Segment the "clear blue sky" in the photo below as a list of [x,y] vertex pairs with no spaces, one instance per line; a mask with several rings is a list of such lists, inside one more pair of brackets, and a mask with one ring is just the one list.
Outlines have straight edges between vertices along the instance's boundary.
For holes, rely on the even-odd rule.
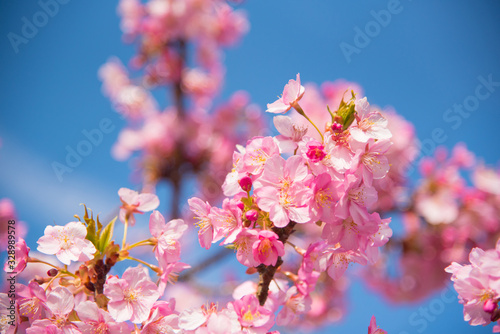
[[[455,0],[347,1],[289,0],[285,1],[247,1],[240,6],[248,12],[252,28],[239,47],[228,51],[226,55],[227,75],[223,98],[240,89],[247,90],[262,108],[279,94],[284,84],[299,71],[303,81],[316,83],[342,78],[360,83],[371,102],[383,106],[390,105],[414,124],[421,139],[431,138],[433,129],[442,128],[449,148],[461,140],[488,164],[497,164],[499,159],[500,125],[500,4],[494,0],[477,1]],[[0,197],[9,197],[15,202],[20,218],[29,223],[32,246],[47,224],[66,224],[75,213],[82,213],[78,203],[84,202],[96,211],[106,215],[117,203],[116,190],[123,186],[133,187],[128,164],[114,161],[110,156],[110,149],[124,123],[102,95],[96,71],[111,56],[116,55],[126,63],[134,53],[134,47],[122,43],[116,9],[117,1],[85,1],[67,0],[44,22],[39,1],[7,0],[0,3],[0,139]],[[336,332],[365,332],[372,313],[376,313],[379,324],[391,333],[419,333],[420,326],[412,326],[408,319],[421,306],[375,306],[377,297],[355,283],[352,293],[351,312]],[[109,119],[112,129],[73,172],[65,174],[61,183],[51,167],[52,161],[65,162],[67,145],[74,149],[85,138],[81,131],[97,128],[103,119]],[[472,328],[462,321],[461,306],[450,303],[434,322],[429,320],[425,333],[457,332],[464,333],[487,333],[492,329]],[[472,103],[481,78],[493,81],[489,96],[472,105],[470,115],[446,120],[447,110],[455,104]],[[23,37],[24,20],[40,22],[38,32],[29,32],[23,44],[11,43],[13,33]],[[388,9],[392,11],[390,22],[377,26],[373,13]],[[370,29],[369,41],[356,39],[358,30]],[[346,56],[347,43],[358,51]]]

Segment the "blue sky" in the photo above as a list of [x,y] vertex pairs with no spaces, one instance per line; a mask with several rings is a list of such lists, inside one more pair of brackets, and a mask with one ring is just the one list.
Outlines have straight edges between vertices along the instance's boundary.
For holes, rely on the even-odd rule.
[[[340,78],[357,82],[364,88],[370,102],[383,106],[390,105],[415,125],[419,139],[431,138],[434,129],[442,129],[446,137],[444,145],[451,148],[461,140],[488,164],[498,166],[500,134],[500,45],[497,40],[500,29],[500,6],[496,0],[477,1],[453,0],[350,1],[291,0],[287,1],[246,1],[241,6],[248,14],[252,28],[239,46],[226,52],[227,77],[222,99],[239,89],[247,90],[255,103],[263,108],[280,93],[285,83],[299,72],[303,81],[319,83]],[[102,96],[96,70],[111,56],[117,56],[126,63],[134,53],[134,47],[123,43],[115,8],[118,1],[66,1],[43,22],[41,2],[5,0],[0,3],[0,171],[0,197],[9,197],[14,201],[21,219],[29,223],[33,244],[47,224],[64,224],[72,219],[73,214],[81,214],[81,202],[104,215],[108,214],[118,205],[116,191],[122,186],[133,187],[129,164],[114,161],[110,156],[110,150],[124,122],[111,108],[108,100]],[[365,332],[370,316],[376,310],[379,324],[391,333],[418,333],[423,326],[412,326],[408,319],[423,306],[372,306],[379,298],[356,283],[352,292],[351,313],[336,331]],[[68,147],[74,149],[85,137],[82,131],[98,128],[103,119],[108,119],[110,130],[72,172],[64,174],[61,181],[53,171],[52,162],[64,163]],[[444,312],[422,332],[435,333],[454,330],[463,333],[491,332],[491,329],[471,328],[462,320],[460,304],[445,304]],[[38,20],[40,27],[20,44],[12,43],[13,33],[23,37],[25,21]],[[391,17],[384,26],[374,23],[381,10],[392,10]],[[470,111],[466,116],[446,110],[468,102]],[[490,80],[489,91],[480,90],[481,99],[476,97],[478,87]],[[349,45],[357,51],[347,56],[340,46]],[[360,40],[359,31],[367,33],[368,39]]]

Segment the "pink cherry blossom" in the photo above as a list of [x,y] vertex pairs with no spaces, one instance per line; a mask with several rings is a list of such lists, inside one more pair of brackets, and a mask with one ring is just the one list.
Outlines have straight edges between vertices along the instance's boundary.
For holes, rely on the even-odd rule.
[[159,262],[169,263],[178,261],[180,257],[181,248],[179,240],[188,227],[182,219],[174,219],[165,224],[165,220],[162,214],[158,211],[154,210],[150,217],[149,224],[150,233],[157,239],[157,244],[155,248],[155,255]]
[[124,333],[122,334],[129,333],[131,331],[126,323],[120,322],[115,322],[109,313],[102,309],[98,308],[97,304],[91,301],[84,301],[76,306],[75,309],[81,321],[74,322],[83,333],[117,334]]
[[310,186],[313,190],[313,193],[309,208],[310,212],[310,219],[315,222],[318,221],[329,222],[333,220],[334,218],[335,207],[338,200],[338,197],[336,189],[337,184],[332,179],[329,173],[322,173],[313,180]]
[[266,265],[275,265],[279,256],[284,256],[284,247],[282,242],[278,240],[278,236],[274,232],[265,230],[261,230],[258,235],[258,240],[255,241],[252,247],[254,259],[259,263]]
[[373,188],[360,183],[362,181],[352,174],[348,174],[345,179],[343,185],[340,198],[336,208],[336,214],[338,218],[346,219],[350,215],[356,223],[362,223],[368,219],[368,209],[377,201],[377,191]]
[[280,135],[275,137],[278,142],[280,149],[283,153],[291,153],[297,148],[299,143],[307,132],[308,130],[307,126],[297,124],[293,123],[291,118],[287,116],[280,115],[273,118],[273,122]]
[[296,80],[290,80],[285,86],[283,91],[283,95],[276,101],[272,103],[267,105],[267,112],[274,113],[285,113],[293,107],[295,107],[298,102],[302,97],[304,95],[305,89],[300,83],[300,76],[301,75],[297,74]]
[[311,195],[311,190],[303,185],[305,184],[296,183],[286,188],[279,189],[272,186],[265,186],[254,191],[254,193],[257,198],[257,203],[260,209],[269,212],[269,217],[276,227],[285,227],[291,220],[300,223],[306,223],[310,221],[308,205]]
[[159,205],[159,200],[157,196],[153,194],[148,193],[144,193],[140,194],[137,192],[127,188],[120,188],[118,192],[122,205],[120,208],[119,217],[122,222],[128,222],[132,227],[135,223],[134,213],[142,213],[156,209]]
[[190,199],[189,198],[188,202],[190,210],[195,213],[196,217],[194,218],[198,220],[196,224],[200,229],[198,232],[198,236],[199,242],[202,247],[206,249],[210,248],[213,241],[214,235],[214,228],[212,220],[209,216],[212,208],[208,202],[204,202],[198,198],[194,197]]
[[376,323],[376,319],[375,316],[372,316],[369,327],[368,328],[368,334],[387,334],[387,332],[379,328]]
[[134,323],[141,323],[147,319],[151,308],[160,295],[157,290],[157,286],[150,280],[148,270],[141,266],[132,268],[128,268],[123,274],[121,279],[115,276],[108,277],[104,286],[104,295],[109,298],[108,311],[115,321],[120,322],[129,320]]
[[367,142],[370,138],[377,139],[390,139],[392,136],[391,132],[387,129],[387,119],[378,112],[373,110],[372,112],[366,97],[355,102],[355,108],[358,115],[355,122],[350,126],[349,131],[353,139],[359,142]]
[[82,333],[73,322],[69,320],[69,315],[73,310],[75,303],[73,294],[65,287],[58,286],[47,295],[46,304],[51,313],[51,317],[34,321],[32,324],[33,331],[26,331],[30,334],[37,333],[53,333],[76,334]]
[[284,305],[281,311],[277,316],[276,321],[277,325],[281,326],[285,326],[290,324],[298,315],[303,314],[309,311],[311,307],[311,297],[306,296],[299,292],[295,285],[287,290],[286,294],[284,298]]
[[273,313],[269,310],[264,307],[259,305],[259,302],[255,294],[250,294],[244,296],[240,299],[228,304],[228,309],[234,310],[238,316],[239,322],[243,328],[248,328],[254,330],[267,331],[274,325],[274,320]]
[[175,307],[175,301],[173,298],[170,302],[160,301],[156,302],[150,312],[149,318],[145,322],[141,332],[143,334],[171,333],[175,333],[180,330],[178,323],[179,317],[178,313],[174,311]]
[[20,315],[28,318],[31,323],[35,320],[41,319],[47,317],[49,313],[48,307],[46,305],[46,301],[47,299],[45,290],[36,282],[33,281],[27,286],[20,284],[16,284],[16,289],[18,301]]
[[306,146],[307,148],[306,156],[311,162],[316,163],[322,160],[326,155],[324,146],[321,142],[314,140],[308,142]]
[[71,222],[63,226],[48,226],[45,228],[44,235],[37,241],[39,245],[37,249],[39,251],[46,254],[55,254],[58,259],[63,263],[69,265],[71,261],[86,261],[92,259],[96,249],[90,241],[85,239],[87,234],[87,230],[84,224],[80,222]]
[[242,229],[236,237],[234,241],[234,245],[237,251],[236,257],[239,262],[244,265],[248,267],[254,267],[259,266],[260,262],[254,259],[253,252],[253,245],[258,239],[258,231],[251,229]]
[[254,175],[260,175],[263,170],[267,160],[271,157],[275,155],[279,155],[279,148],[275,141],[272,137],[255,137],[247,143],[245,153],[242,158],[242,163],[241,170]]
[[160,262],[160,266],[161,272],[160,277],[160,281],[158,285],[158,291],[160,295],[164,295],[163,294],[168,283],[172,284],[176,282],[180,273],[184,270],[191,268],[191,266],[185,263],[180,262],[168,263]]
[[347,219],[338,219],[331,223],[327,223],[323,229],[322,237],[330,242],[330,244],[335,244],[339,243],[344,249],[354,251],[363,247],[364,241],[370,236],[376,233],[379,229],[379,227],[376,223],[374,224],[369,220],[358,223],[353,221],[352,217],[348,217]]
[[365,145],[361,145],[357,150],[353,165],[351,169],[352,173],[359,173],[362,177],[364,182],[367,186],[371,186],[373,182],[373,179],[383,179],[387,174],[390,167],[388,158],[384,155],[392,144],[389,140],[379,140],[375,142],[372,138]]
[[230,200],[226,198],[223,202],[223,208],[221,209],[215,207],[211,209],[209,216],[213,224],[215,231],[214,240],[218,240],[225,238],[223,244],[233,243],[236,236],[242,228],[242,210],[238,207],[238,203],[242,203],[237,200]]

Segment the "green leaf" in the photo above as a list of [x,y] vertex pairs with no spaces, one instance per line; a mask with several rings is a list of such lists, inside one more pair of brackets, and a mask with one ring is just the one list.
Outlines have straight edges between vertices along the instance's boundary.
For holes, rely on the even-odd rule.
[[107,247],[110,243],[113,235],[114,225],[117,218],[116,216],[114,219],[110,221],[106,227],[101,231],[98,243],[99,244],[95,247],[103,254]]
[[241,200],[245,206],[245,207],[249,209],[252,208],[253,204],[253,198],[251,197],[244,197],[246,198],[241,198]]
[[88,212],[87,208],[85,204],[81,204],[84,205],[85,211],[84,220],[87,226],[87,232],[86,239],[92,242],[97,249],[97,241],[98,243],[97,234],[96,225],[95,221],[91,218],[89,218]]

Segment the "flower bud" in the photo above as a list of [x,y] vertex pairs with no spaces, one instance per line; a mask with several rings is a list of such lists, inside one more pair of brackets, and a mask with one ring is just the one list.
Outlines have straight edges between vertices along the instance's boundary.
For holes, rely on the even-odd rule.
[[331,126],[331,128],[334,133],[337,132],[341,132],[342,130],[342,125],[338,123],[333,123]]
[[54,268],[51,269],[47,271],[47,275],[50,277],[54,277],[58,274],[58,270]]
[[308,150],[306,154],[306,155],[313,163],[318,162],[322,160],[327,155],[324,151],[324,147],[321,142],[313,140],[307,144]]
[[252,180],[249,176],[245,176],[239,180],[239,183],[241,187],[244,191],[248,192],[251,190],[252,186]]
[[492,313],[496,310],[497,306],[497,303],[490,299],[486,300],[483,306],[483,310],[487,313]]
[[258,212],[256,210],[252,209],[246,212],[245,216],[249,221],[254,222],[257,220],[258,216]]

